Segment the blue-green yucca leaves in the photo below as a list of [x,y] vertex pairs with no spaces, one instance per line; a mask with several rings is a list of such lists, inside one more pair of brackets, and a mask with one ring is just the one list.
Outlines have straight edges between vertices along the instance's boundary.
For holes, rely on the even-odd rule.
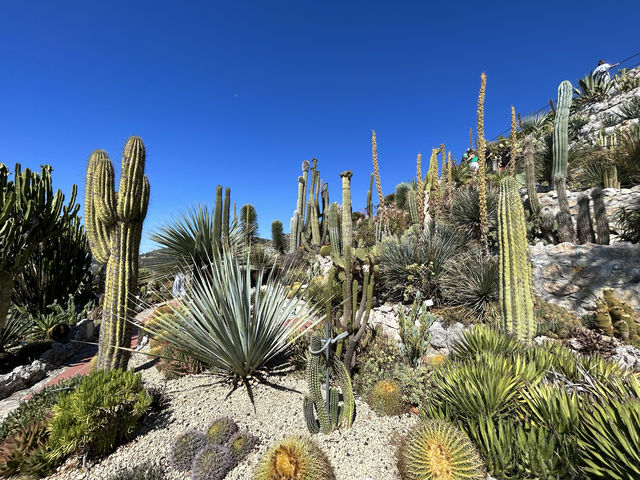
[[[156,243],[164,250],[158,258],[152,267],[176,267],[181,266],[193,267],[198,270],[209,264],[212,259],[218,254],[217,243],[215,237],[215,222],[213,213],[205,206],[199,204],[176,215],[169,223],[162,226],[150,236],[151,240]],[[229,237],[230,249],[240,256],[244,254],[244,244],[241,230],[235,226],[230,232]]]
[[[304,326],[313,327],[320,321],[318,309],[297,295],[289,298],[290,286],[282,282],[271,272],[265,280],[265,269],[253,270],[249,256],[244,265],[227,250],[222,256],[209,262],[202,275],[194,277],[185,295],[174,309],[173,315],[161,316],[154,326],[147,328],[151,333],[193,357],[229,375],[244,379],[254,374],[304,332]],[[258,288],[251,289],[252,273],[256,274]]]
[[589,474],[589,478],[599,478],[617,480],[637,480],[640,476],[640,400],[635,399],[622,402],[618,401],[604,402],[600,404],[595,404],[591,410],[583,413],[583,426],[578,433],[578,443],[581,457],[584,463],[584,470]]

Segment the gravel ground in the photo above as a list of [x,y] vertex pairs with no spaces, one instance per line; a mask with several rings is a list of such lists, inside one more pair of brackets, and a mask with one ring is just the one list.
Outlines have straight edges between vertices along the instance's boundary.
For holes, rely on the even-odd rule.
[[[298,374],[267,377],[271,385],[259,384],[254,386],[255,412],[244,386],[232,391],[231,386],[210,375],[193,375],[165,382],[154,367],[142,370],[146,384],[164,384],[171,403],[164,416],[148,422],[137,437],[127,444],[120,447],[111,455],[82,469],[76,466],[78,461],[70,460],[55,474],[47,478],[59,480],[91,479],[102,480],[125,467],[150,461],[163,467],[169,480],[188,479],[189,475],[173,470],[168,463],[168,446],[174,437],[188,429],[204,430],[210,421],[221,415],[228,415],[235,419],[241,429],[246,428],[261,439],[260,445],[225,478],[229,480],[249,479],[256,464],[272,442],[289,434],[308,435],[302,409],[302,398],[307,389],[305,380]],[[408,414],[398,417],[378,417],[363,400],[356,398],[356,418],[352,427],[326,435],[318,434],[313,437],[327,454],[334,468],[337,480],[391,480],[399,478],[394,457],[398,440],[419,420],[416,415]],[[147,359],[137,354],[132,361],[133,365],[144,363]]]

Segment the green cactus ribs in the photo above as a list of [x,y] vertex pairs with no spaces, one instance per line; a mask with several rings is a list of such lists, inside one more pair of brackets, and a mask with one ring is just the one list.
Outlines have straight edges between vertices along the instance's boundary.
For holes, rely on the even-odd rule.
[[145,161],[145,149],[141,139],[135,136],[129,138],[125,146],[122,161],[122,173],[118,192],[115,191],[113,166],[105,151],[97,150],[91,154],[86,179],[85,223],[92,254],[101,263],[106,264],[105,296],[102,322],[100,333],[97,369],[126,369],[128,363],[131,338],[133,306],[133,293],[137,285],[139,247],[142,231],[142,225],[148,208],[150,185],[144,173]]

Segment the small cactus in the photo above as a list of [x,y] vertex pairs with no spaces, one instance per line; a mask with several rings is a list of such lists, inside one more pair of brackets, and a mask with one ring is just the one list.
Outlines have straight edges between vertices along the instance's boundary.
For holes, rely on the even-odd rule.
[[237,464],[245,458],[258,442],[258,438],[247,431],[238,431],[231,436],[227,442],[227,446],[234,461]]
[[199,451],[194,457],[191,470],[191,476],[192,480],[222,480],[233,467],[234,462],[229,449],[226,446],[209,444]]
[[178,436],[173,442],[170,449],[169,460],[171,464],[176,470],[183,471],[187,471],[191,469],[194,459],[199,451],[203,449],[207,443],[205,435],[198,431],[190,430]]
[[231,436],[238,431],[238,427],[234,420],[229,417],[219,417],[212,421],[205,433],[206,439],[208,443],[221,445],[226,443]]
[[596,225],[597,244],[602,245],[607,245],[610,243],[609,226],[607,215],[604,203],[603,192],[601,188],[598,187],[592,190],[591,195],[593,202],[594,216]]
[[401,447],[399,458],[399,466],[403,480],[480,480],[485,478],[483,466],[477,451],[465,433],[458,428],[446,422],[438,420],[427,420],[418,425],[408,434]]
[[593,223],[591,218],[589,206],[590,202],[589,198],[586,194],[582,193],[578,196],[578,204],[579,208],[577,220],[577,235],[579,244],[595,243],[595,236],[593,228]]
[[407,407],[403,400],[403,393],[401,385],[396,380],[380,380],[374,384],[368,395],[367,402],[372,409],[379,415],[397,416],[406,412]]
[[319,447],[312,440],[301,437],[288,437],[270,447],[257,466],[253,480],[334,480],[335,476],[329,460]]

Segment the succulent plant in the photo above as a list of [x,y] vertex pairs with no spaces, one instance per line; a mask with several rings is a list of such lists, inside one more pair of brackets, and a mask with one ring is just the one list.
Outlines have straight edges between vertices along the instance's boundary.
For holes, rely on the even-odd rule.
[[553,131],[553,159],[552,180],[555,180],[556,176],[559,175],[565,180],[567,175],[567,166],[569,149],[568,132],[569,111],[572,103],[573,89],[571,83],[566,80],[561,82],[558,88],[558,100]]
[[384,379],[376,382],[367,397],[367,402],[372,409],[379,415],[387,415],[391,416],[400,415],[406,412],[407,407],[403,400],[403,393],[401,385],[397,381]]
[[227,442],[227,446],[235,463],[238,463],[244,459],[258,442],[258,438],[245,430],[243,431],[238,431],[231,436]]
[[208,443],[222,445],[226,443],[232,435],[238,431],[238,426],[232,418],[225,416],[214,419],[205,432],[206,439]]
[[183,471],[187,471],[191,469],[195,458],[198,452],[204,448],[207,444],[206,436],[202,433],[194,430],[189,430],[178,436],[173,442],[170,448],[169,460],[171,464],[176,470]]
[[222,480],[233,467],[234,463],[231,453],[227,446],[209,444],[197,452],[193,460],[191,468],[191,476],[192,480]]
[[329,460],[316,443],[307,438],[293,436],[279,441],[270,447],[257,466],[253,480],[334,480],[335,476]]
[[475,448],[465,433],[456,427],[446,422],[438,420],[426,420],[418,425],[407,435],[401,447],[399,458],[399,466],[403,480],[480,480],[485,478],[484,470],[479,456]]

